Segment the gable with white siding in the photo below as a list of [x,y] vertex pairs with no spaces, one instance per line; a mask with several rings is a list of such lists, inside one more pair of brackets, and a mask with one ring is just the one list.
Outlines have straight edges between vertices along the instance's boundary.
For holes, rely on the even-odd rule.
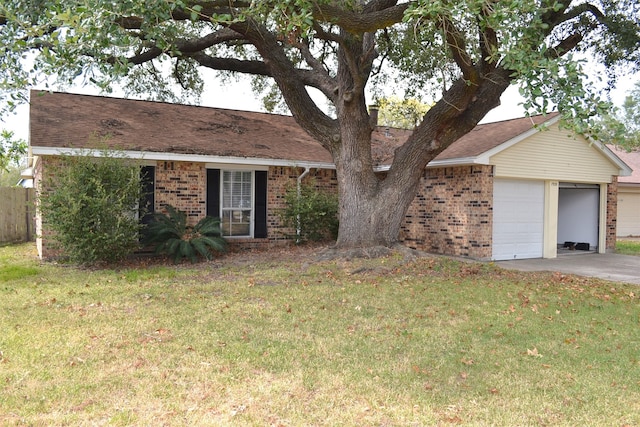
[[612,177],[620,174],[620,166],[614,163],[609,155],[605,154],[607,149],[598,143],[587,141],[584,137],[571,135],[569,131],[559,128],[558,123],[551,125],[547,130],[542,130],[490,156],[489,163],[495,166],[495,176],[543,180],[566,181],[582,183],[612,183]]

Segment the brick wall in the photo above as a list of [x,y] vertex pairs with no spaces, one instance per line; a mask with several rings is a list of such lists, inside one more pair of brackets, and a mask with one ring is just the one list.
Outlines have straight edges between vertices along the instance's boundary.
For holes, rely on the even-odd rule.
[[617,203],[618,181],[618,177],[613,177],[612,183],[607,185],[607,207],[606,230],[606,245],[605,250],[613,252],[616,246],[617,226]]
[[193,225],[206,216],[206,190],[207,178],[205,164],[190,162],[159,161],[156,166],[155,177],[155,211],[162,211],[162,206],[169,205],[187,213],[187,224]]
[[400,240],[410,247],[428,252],[484,259],[491,257],[492,229],[493,172],[492,166],[467,166],[461,167],[426,169],[416,196],[407,213],[405,222],[401,229]]
[[[187,212],[189,224],[193,225],[206,215],[206,196],[207,174],[204,163],[182,162],[158,162],[156,166],[155,189],[155,209],[160,210],[162,206],[169,204],[183,211]],[[274,245],[281,245],[291,243],[289,236],[295,235],[295,230],[284,226],[278,213],[285,208],[285,194],[288,188],[295,188],[299,176],[304,172],[304,168],[282,167],[270,167],[268,171],[267,204],[267,223],[268,237],[264,239],[229,239],[230,249],[235,251],[242,250],[265,250]],[[304,183],[315,182],[319,188],[328,189],[337,189],[337,182],[334,170],[325,170],[311,169],[303,180]]]

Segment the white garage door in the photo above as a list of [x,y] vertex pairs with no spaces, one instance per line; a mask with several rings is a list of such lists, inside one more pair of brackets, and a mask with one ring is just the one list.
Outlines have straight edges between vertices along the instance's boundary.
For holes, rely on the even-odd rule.
[[494,183],[493,228],[493,252],[492,259],[497,260],[503,260],[529,258],[539,258],[543,256],[544,208],[544,182],[496,179]]
[[640,236],[640,192],[619,188],[618,193],[617,231],[617,236]]

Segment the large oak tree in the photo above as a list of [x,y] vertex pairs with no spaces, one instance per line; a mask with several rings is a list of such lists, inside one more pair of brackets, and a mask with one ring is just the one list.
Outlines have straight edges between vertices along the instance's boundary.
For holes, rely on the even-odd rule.
[[[219,80],[204,80],[197,70],[207,68],[222,72],[252,75],[273,83],[299,125],[331,152],[336,165],[340,194],[339,248],[395,244],[404,215],[415,194],[422,171],[430,160],[474,127],[500,100],[500,96],[511,83],[519,83],[530,112],[559,108],[576,131],[590,132],[590,118],[607,107],[595,95],[576,54],[602,62],[608,71],[606,79],[615,79],[617,67],[626,63],[637,67],[640,56],[639,6],[635,0],[570,1],[566,0],[423,0],[411,1],[377,0],[284,0],[280,1],[186,0],[4,0],[0,7],[0,44],[2,87],[8,97],[21,96],[12,89],[28,87],[40,75],[55,75],[68,82],[80,78],[106,88],[116,80],[133,92],[146,93],[154,91],[165,97],[174,90],[166,80],[171,77],[182,88],[197,92],[207,85],[219,84]],[[412,95],[438,94],[433,105],[404,145],[397,149],[390,169],[383,175],[375,173],[371,150],[372,129],[366,105],[376,83],[393,81]],[[311,87],[322,93],[330,105],[331,116],[308,94]]]

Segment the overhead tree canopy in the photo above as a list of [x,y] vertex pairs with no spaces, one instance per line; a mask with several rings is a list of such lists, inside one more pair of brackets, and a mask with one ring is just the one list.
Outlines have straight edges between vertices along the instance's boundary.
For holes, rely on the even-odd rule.
[[[79,80],[107,88],[117,82],[131,92],[170,100],[180,92],[200,94],[206,85],[221,83],[218,79],[204,80],[198,71],[207,68],[220,72],[218,78],[235,74],[255,75],[258,88],[272,83],[301,127],[332,153],[337,170],[340,193],[340,230],[337,245],[345,247],[393,244],[424,167],[435,156],[474,127],[499,102],[501,93],[512,83],[519,83],[529,112],[542,112],[557,107],[575,130],[599,137],[592,125],[593,117],[608,107],[596,95],[597,83],[587,78],[579,57],[595,59],[606,67],[601,85],[607,87],[615,80],[619,67],[630,66],[637,70],[640,60],[640,7],[635,0],[560,1],[554,0],[410,0],[283,0],[279,1],[189,0],[4,0],[0,7],[0,84],[9,102],[19,101],[19,89],[35,84],[41,75],[56,75],[65,83]],[[376,95],[376,87],[390,83],[411,96],[430,95],[435,102],[405,144],[397,150],[390,170],[382,177],[375,173],[371,157],[371,130],[366,102]],[[323,94],[335,115],[329,115],[309,94],[310,87]]]

